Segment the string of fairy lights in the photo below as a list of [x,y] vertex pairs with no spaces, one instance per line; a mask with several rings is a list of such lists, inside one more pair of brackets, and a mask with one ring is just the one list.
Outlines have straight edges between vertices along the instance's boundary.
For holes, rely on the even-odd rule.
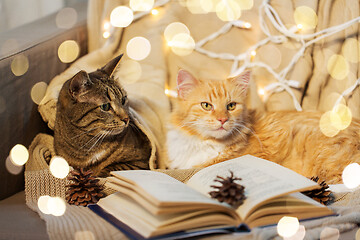
[[[263,68],[277,80],[263,87],[258,87],[258,94],[262,96],[265,103],[273,93],[285,91],[291,96],[296,110],[301,112],[302,108],[293,91],[300,88],[301,83],[288,77],[289,73],[304,54],[308,47],[324,39],[359,23],[360,16],[344,23],[311,33],[316,28],[318,20],[315,11],[306,5],[297,7],[294,12],[294,25],[284,24],[276,10],[271,5],[269,0],[263,0],[259,7],[259,20],[261,29],[266,37],[248,48],[245,52],[238,54],[212,52],[204,47],[209,42],[225,34],[234,28],[251,29],[253,24],[240,20],[242,11],[252,9],[254,4],[253,0],[183,0],[179,3],[195,14],[214,12],[225,23],[220,29],[199,40],[195,41],[186,25],[180,22],[174,22],[165,27],[164,38],[171,51],[180,56],[186,56],[195,51],[211,58],[232,61],[233,63],[229,73],[229,77],[237,75],[249,68]],[[130,0],[128,6],[122,5],[113,9],[107,21],[104,21],[102,28],[102,35],[105,40],[111,37],[117,28],[126,28],[134,21],[150,14],[156,17],[165,4],[171,4],[170,0]],[[331,137],[348,127],[352,120],[351,110],[346,106],[345,97],[351,95],[360,84],[360,79],[358,79],[340,94],[332,110],[324,113],[320,121],[320,128],[325,135]],[[151,52],[151,42],[142,36],[138,36],[129,40],[126,47],[126,53],[129,58],[122,62],[123,70],[119,72],[128,83],[137,81],[142,75],[140,61],[146,58]],[[343,45],[342,54],[333,54],[327,63],[327,70],[332,78],[340,81],[348,76],[350,70],[349,63],[358,63],[360,59],[360,42],[354,38],[348,38]],[[298,43],[295,53],[287,65],[280,70],[275,71],[273,66],[257,56],[259,49],[270,43],[276,45],[283,44],[289,41]],[[17,143],[11,150],[6,162],[6,167],[11,174],[20,174],[29,156],[27,148]],[[63,199],[58,197],[41,196],[38,201],[38,208],[45,214],[60,216],[66,212],[66,205]],[[280,236],[287,237],[296,234],[305,236],[305,229],[296,218],[284,217],[278,222],[278,232]],[[59,60],[65,63],[71,63],[78,58],[80,50],[77,42],[73,40],[67,40],[59,45],[58,53]],[[360,164],[351,164],[344,169],[343,176],[343,183],[352,190],[360,185],[360,181],[356,176],[360,175]],[[69,173],[70,167],[65,159],[56,156],[50,161],[49,169],[53,176],[63,180]],[[76,13],[74,9],[64,8],[57,16],[56,21],[59,28],[70,28],[76,23]],[[26,56],[20,55],[15,57],[10,66],[13,73],[17,78],[24,75],[31,66]],[[38,82],[31,90],[30,95],[35,104],[39,104],[44,96],[48,85],[44,82]],[[176,92],[170,89],[165,89],[165,93],[171,97],[177,97]],[[2,48],[16,44],[15,39],[10,39]],[[276,29],[276,34],[272,33],[271,28]]]

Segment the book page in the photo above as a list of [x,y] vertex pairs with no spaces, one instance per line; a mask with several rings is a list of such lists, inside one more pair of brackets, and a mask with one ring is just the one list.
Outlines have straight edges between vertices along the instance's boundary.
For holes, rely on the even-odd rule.
[[117,177],[120,179],[125,178],[126,181],[138,186],[149,195],[153,196],[156,200],[160,202],[177,203],[179,202],[184,203],[188,202],[195,203],[206,203],[219,205],[223,205],[214,200],[209,198],[189,187],[185,184],[163,173],[159,172],[143,170],[132,170],[128,171],[117,171],[111,172],[113,176]]
[[197,173],[188,181],[187,185],[204,194],[209,197],[209,192],[216,189],[209,187],[212,185],[219,185],[219,183],[213,181],[217,176],[226,177],[230,176],[230,171],[233,171],[235,177],[243,178],[238,183],[245,186],[245,194],[247,198],[241,206],[237,210],[239,216],[243,219],[256,207],[261,203],[272,198],[286,194],[307,189],[316,188],[318,185],[314,182],[299,174],[298,174],[291,170],[269,161],[252,156],[248,155],[222,162],[203,169]]

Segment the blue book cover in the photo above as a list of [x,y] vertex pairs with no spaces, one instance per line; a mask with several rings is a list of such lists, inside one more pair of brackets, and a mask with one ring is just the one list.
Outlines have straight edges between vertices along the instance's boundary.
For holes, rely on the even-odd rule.
[[200,236],[206,235],[219,234],[227,234],[237,232],[242,232],[247,233],[251,231],[244,223],[238,227],[228,227],[208,229],[198,229],[186,231],[182,231],[164,235],[155,237],[148,238],[144,238],[141,234],[138,233],[115,217],[107,212],[96,204],[92,204],[87,207],[101,217],[120,230],[125,235],[130,239],[135,240],[145,240],[143,239],[152,240],[172,240],[181,239]]

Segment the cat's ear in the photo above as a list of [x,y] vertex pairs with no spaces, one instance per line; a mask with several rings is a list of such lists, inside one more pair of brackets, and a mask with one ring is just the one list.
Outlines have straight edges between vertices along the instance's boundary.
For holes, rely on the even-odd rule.
[[189,91],[191,91],[199,82],[197,79],[188,72],[185,70],[181,70],[183,69],[179,70],[177,77],[177,83],[178,97],[184,99]]
[[246,92],[247,92],[248,89],[251,76],[251,72],[252,71],[248,70],[233,78],[227,79],[230,81],[231,81],[237,86]]
[[90,87],[92,83],[87,72],[83,71],[79,71],[70,81],[69,90],[70,94],[77,100],[79,100],[79,97],[89,90]]
[[109,62],[103,67],[100,69],[104,72],[110,77],[112,77],[115,72],[117,69],[119,65],[121,59],[123,55],[122,53],[121,55],[120,55],[113,59]]

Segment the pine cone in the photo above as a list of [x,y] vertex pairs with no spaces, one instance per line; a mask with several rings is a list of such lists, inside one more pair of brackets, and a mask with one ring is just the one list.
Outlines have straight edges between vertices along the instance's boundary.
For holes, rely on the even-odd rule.
[[314,176],[309,179],[319,184],[321,187],[322,188],[313,190],[309,191],[306,191],[302,192],[302,193],[311,198],[325,205],[329,204],[333,199],[333,197],[330,190],[327,190],[329,186],[327,185],[325,181],[319,181],[319,177],[315,176]]
[[230,171],[231,175],[230,177],[224,178],[219,176],[213,181],[221,183],[221,186],[217,186],[213,185],[211,187],[216,189],[218,189],[210,192],[209,193],[211,197],[216,199],[220,202],[225,202],[232,206],[232,207],[236,208],[240,206],[246,198],[244,191],[245,187],[235,182],[237,180],[241,180],[241,178],[238,178],[234,177],[234,175],[232,171]]
[[86,206],[89,204],[99,202],[97,201],[105,195],[102,193],[103,187],[98,184],[99,180],[93,175],[91,170],[86,171],[82,168],[79,170],[72,170],[67,178],[69,180],[73,183],[66,185],[67,190],[66,193],[66,199],[69,204],[73,204],[79,206]]

